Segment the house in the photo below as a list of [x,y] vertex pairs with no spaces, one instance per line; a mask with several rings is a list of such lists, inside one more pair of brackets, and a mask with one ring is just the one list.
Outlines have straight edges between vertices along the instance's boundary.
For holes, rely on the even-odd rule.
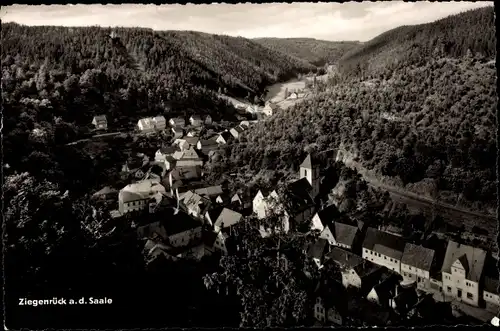
[[189,167],[203,166],[203,161],[192,147],[189,147],[189,148],[183,151],[174,153],[173,158],[177,159],[176,164],[176,168]]
[[196,127],[198,128],[194,128],[188,131],[186,134],[187,137],[199,137],[202,130],[201,131],[201,127]]
[[211,205],[210,200],[195,193],[191,191],[187,191],[183,196],[181,202],[185,209],[188,215],[192,215],[194,217],[198,218],[203,219],[205,214]]
[[178,138],[174,140],[173,145],[174,146],[178,147],[181,150],[179,151],[183,151],[189,148],[190,146],[188,142],[184,139],[182,138]]
[[298,94],[296,92],[292,92],[287,98],[288,99],[296,99],[298,98]]
[[231,133],[227,131],[223,131],[225,132],[220,133],[216,139],[216,142],[219,144],[228,144],[228,142],[230,142],[233,137]]
[[209,198],[217,197],[223,193],[222,187],[219,185],[215,186],[208,187],[196,189],[195,188],[194,192],[202,196]]
[[231,135],[236,139],[239,139],[241,135],[241,133],[245,131],[245,128],[241,127],[243,126],[238,125],[230,130]]
[[484,276],[484,284],[483,299],[486,305],[486,308],[490,311],[497,313],[500,309],[499,288],[499,281],[498,277]]
[[107,119],[105,115],[99,115],[93,117],[92,123],[95,127],[96,130],[107,130]]
[[222,254],[227,255],[229,251],[228,248],[228,239],[230,236],[230,231],[227,229],[222,229],[224,230],[219,230],[216,235],[216,238],[214,244],[214,248],[220,251]]
[[177,139],[183,137],[184,133],[182,127],[178,126],[174,127],[171,128],[173,129],[171,129],[175,139]]
[[186,124],[184,119],[180,117],[176,117],[178,118],[171,118],[169,121],[169,125],[174,128],[177,127],[184,128]]
[[250,122],[247,120],[243,120],[245,121],[241,121],[239,126],[240,126],[245,129],[248,129],[250,126]]
[[158,204],[161,200],[162,196],[165,192],[165,188],[159,183],[159,180],[151,179],[143,180],[143,181],[127,185],[120,191],[118,196],[119,212],[123,214],[133,211],[141,210]]
[[162,147],[156,151],[155,156],[155,161],[160,162],[165,162],[167,156],[171,156],[177,151],[179,151],[179,147],[175,146],[167,147]]
[[302,226],[307,227],[308,223],[314,214],[315,210],[315,204],[312,197],[313,189],[306,178],[302,178],[287,185],[284,191],[284,195],[280,200],[284,202],[284,208],[286,216],[290,218],[293,222],[293,227]]
[[277,105],[271,102],[267,102],[265,106],[262,111],[265,115],[270,116],[271,116],[277,111],[278,107]]
[[431,293],[427,294],[424,294],[418,297],[417,303],[412,307],[408,313],[409,317],[414,319],[417,318],[425,321],[429,321],[429,319],[437,319],[439,315],[436,312],[436,308],[435,306],[436,302],[433,297]]
[[116,194],[117,192],[118,191],[108,186],[106,186],[100,190],[96,192],[92,195],[92,198],[108,199],[108,197]]
[[168,237],[165,227],[162,225],[160,221],[156,221],[158,222],[151,223],[143,226],[138,226],[137,231],[138,239],[143,240],[141,239],[146,239],[156,241],[156,242],[161,241],[165,241],[169,238]]
[[173,209],[167,209],[162,222],[168,236],[168,244],[173,247],[181,247],[189,245],[200,240],[202,235],[202,224],[185,213],[180,210],[176,215]]
[[260,189],[257,193],[252,202],[253,206],[252,208],[254,213],[257,215],[258,219],[263,219],[270,216],[275,208],[274,209],[275,205],[279,199],[277,192],[275,190],[271,192],[264,189]]
[[212,117],[209,115],[207,115],[204,120],[204,124],[207,125],[212,125],[213,121]]
[[478,306],[481,296],[480,288],[486,256],[486,252],[484,250],[452,241],[449,241],[445,255],[441,271],[442,273],[443,291],[445,295],[464,302],[473,306]]
[[199,140],[196,145],[196,148],[206,155],[211,151],[215,151],[216,150],[219,148],[219,145],[217,141],[217,137],[215,138],[208,139],[206,140]]
[[340,213],[337,207],[333,204],[326,207],[319,211],[313,216],[311,224],[311,230],[316,230],[322,233],[325,229],[325,228],[334,223],[334,221],[340,217]]
[[366,232],[365,238],[362,245],[362,257],[379,265],[387,267],[387,268],[400,274],[401,272],[401,261],[405,246],[405,242],[403,238],[398,236],[369,227]]
[[122,167],[121,171],[127,175],[131,175],[138,179],[143,178],[148,169],[150,164],[149,157],[139,152],[135,157],[129,157],[125,163]]
[[320,280],[317,285],[314,292],[315,299],[314,314],[315,319],[322,323],[327,324],[342,325],[347,312],[347,302],[345,292],[341,285],[337,282],[333,280]]
[[189,145],[189,147],[196,148],[199,140],[199,137],[195,136],[191,137],[187,136],[183,138]]
[[192,115],[189,119],[190,124],[197,127],[202,125],[203,123],[201,116],[197,115]]
[[223,205],[227,205],[231,203],[231,195],[228,193],[224,193],[219,195],[218,195],[215,200],[216,203]]
[[229,227],[242,221],[243,217],[240,213],[234,211],[224,207],[222,211],[214,223],[214,232],[218,232],[225,228]]
[[321,238],[325,238],[331,246],[336,246],[350,250],[358,247],[361,242],[361,234],[358,227],[354,225],[347,224],[339,222],[334,222],[331,224],[326,226],[320,235]]
[[224,209],[224,207],[222,206],[214,206],[216,207],[212,207],[206,211],[205,215],[204,215],[206,222],[212,226],[213,226]]
[[410,283],[401,283],[396,286],[396,294],[390,301],[390,306],[395,310],[397,314],[406,318],[409,313],[418,302],[419,298],[417,292],[416,287],[414,282]]
[[233,203],[238,205],[243,206],[243,203],[238,194],[237,193],[233,195],[230,199],[230,203],[233,204]]
[[404,250],[401,261],[401,273],[405,281],[412,281],[416,282],[418,288],[426,289],[430,288],[430,275],[434,260],[434,250],[410,243],[407,243]]
[[142,133],[151,133],[155,132],[155,124],[152,119],[153,118],[143,118],[139,120],[137,126],[138,130]]
[[364,259],[359,256],[338,247],[332,247],[329,253],[325,255],[325,260],[324,264],[330,263],[334,263],[339,266],[342,278],[342,283],[344,287],[348,288],[350,287],[355,288],[363,294],[367,294],[378,281],[381,273],[383,272],[384,268]]
[[366,297],[368,301],[375,303],[383,307],[390,307],[393,299],[397,294],[398,287],[401,280],[401,276],[395,273],[391,273],[384,274],[381,279],[380,282],[373,287]]
[[165,117],[160,115],[160,116],[153,117],[152,120],[154,126],[157,131],[160,131],[165,129],[166,127],[166,121]]
[[313,243],[309,244],[307,249],[306,254],[308,258],[312,259],[319,269],[323,267],[323,260],[328,250],[328,243],[325,239],[319,238]]

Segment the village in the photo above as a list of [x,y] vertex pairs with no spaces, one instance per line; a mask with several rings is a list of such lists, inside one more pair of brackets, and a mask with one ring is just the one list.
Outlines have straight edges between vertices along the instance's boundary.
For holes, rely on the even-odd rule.
[[[122,173],[130,182],[118,191],[116,203],[118,208],[110,213],[117,220],[133,213],[141,216],[130,225],[137,233],[139,239],[144,241],[144,253],[148,262],[159,258],[200,260],[203,256],[232,255],[232,247],[226,245],[233,226],[239,223],[279,215],[280,223],[273,229],[259,225],[262,238],[273,233],[298,231],[296,224],[309,224],[307,231],[319,233],[317,241],[303,248],[304,258],[313,261],[320,272],[330,264],[341,270],[341,278],[319,283],[315,292],[316,304],[313,313],[319,325],[352,325],[353,315],[369,325],[388,325],[411,317],[428,321],[444,303],[450,303],[456,316],[467,315],[487,323],[497,315],[500,304],[497,276],[488,274],[486,265],[494,260],[491,254],[482,249],[451,240],[444,242],[423,241],[419,243],[411,242],[389,228],[371,227],[369,222],[359,220],[352,216],[342,215],[335,204],[320,208],[317,200],[321,185],[320,168],[313,155],[308,155],[300,166],[299,179],[286,185],[286,199],[293,198],[284,204],[285,197],[276,190],[269,192],[261,188],[250,202],[237,192],[227,192],[220,185],[212,186],[203,180],[206,175],[204,165],[216,156],[222,145],[237,143],[242,133],[252,128],[256,120],[245,120],[222,132],[207,134],[215,123],[209,115],[203,117],[192,114],[187,121],[180,116],[166,120],[164,116],[139,119],[136,131],[144,135],[158,135],[166,132],[173,137],[173,144],[158,149],[154,155],[136,154],[123,163]],[[274,103],[269,102],[258,113],[257,119],[261,120],[273,115],[279,107]],[[113,189],[106,187],[94,194],[94,199],[116,199]],[[106,116],[96,116],[92,122],[98,130],[107,130]],[[354,288],[357,296],[348,295]],[[365,304],[370,308],[358,309]]]

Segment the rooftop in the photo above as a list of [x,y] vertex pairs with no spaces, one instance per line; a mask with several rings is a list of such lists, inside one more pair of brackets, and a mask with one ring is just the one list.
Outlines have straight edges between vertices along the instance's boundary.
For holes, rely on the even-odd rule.
[[215,222],[214,226],[217,226],[221,228],[225,228],[233,225],[241,221],[243,216],[239,213],[234,211],[227,208],[224,208],[219,216]]
[[401,263],[412,266],[416,268],[430,272],[434,257],[434,250],[423,247],[424,246],[415,245],[411,243],[407,243],[404,250],[402,258]]
[[386,232],[380,231],[374,228],[369,227],[367,230],[364,242],[363,243],[363,248],[378,252],[378,253],[383,254],[396,259],[401,259],[406,244],[403,238]]
[[483,271],[486,257],[486,253],[484,250],[452,241],[449,241],[446,251],[441,272],[451,273],[451,265],[464,256],[466,257],[466,265],[464,266],[467,270],[466,279],[476,282],[480,281]]

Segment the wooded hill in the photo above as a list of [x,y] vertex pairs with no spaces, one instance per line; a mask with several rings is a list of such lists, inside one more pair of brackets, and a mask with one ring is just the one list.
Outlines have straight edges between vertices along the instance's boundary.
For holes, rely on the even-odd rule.
[[[367,60],[371,65],[365,71],[364,79],[353,72],[343,72],[339,79],[333,79],[313,98],[277,114],[271,120],[260,123],[243,138],[247,142],[232,147],[226,154],[227,165],[222,165],[222,169],[241,169],[242,174],[256,173],[263,169],[295,172],[306,151],[322,151],[339,148],[341,144],[357,157],[362,166],[382,176],[393,178],[395,184],[444,201],[484,212],[494,213],[496,209],[496,113],[497,101],[495,64],[491,61],[495,53],[493,8],[485,8],[450,17],[427,25],[414,27],[414,33],[386,43],[383,47],[378,41],[401,34],[402,29],[409,31],[410,27],[394,29],[366,44],[373,45],[371,51],[365,46],[342,59],[341,66]],[[442,40],[453,46],[440,51],[427,53],[419,50],[428,49],[429,40]],[[397,64],[376,66],[378,58],[390,57],[394,49],[402,54]],[[411,49],[421,56],[420,61],[415,61],[403,49]],[[424,36],[418,31],[426,31]]]
[[328,63],[331,64],[335,63],[347,52],[360,44],[358,41],[342,41],[342,42],[319,40],[311,38],[257,38],[252,40],[270,49],[305,60],[315,65],[322,66]]
[[402,26],[384,33],[369,41],[349,50],[339,61],[339,70],[345,74],[361,74],[365,76],[381,73],[385,68],[397,67],[398,63],[404,66],[413,65],[424,65],[428,58],[437,57],[449,57],[456,58],[465,56],[468,52],[477,57],[492,58],[496,53],[496,42],[494,10],[493,6],[468,11],[441,19],[431,23],[409,26]]

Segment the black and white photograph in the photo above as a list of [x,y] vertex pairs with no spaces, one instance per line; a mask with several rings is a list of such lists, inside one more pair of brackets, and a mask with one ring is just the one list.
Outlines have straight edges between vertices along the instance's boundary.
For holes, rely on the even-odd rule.
[[108,4],[9,5],[1,7],[2,185],[4,304],[4,329],[9,330],[221,328],[306,328],[466,326],[500,326],[497,165],[497,44],[494,2],[361,1],[351,2]]

